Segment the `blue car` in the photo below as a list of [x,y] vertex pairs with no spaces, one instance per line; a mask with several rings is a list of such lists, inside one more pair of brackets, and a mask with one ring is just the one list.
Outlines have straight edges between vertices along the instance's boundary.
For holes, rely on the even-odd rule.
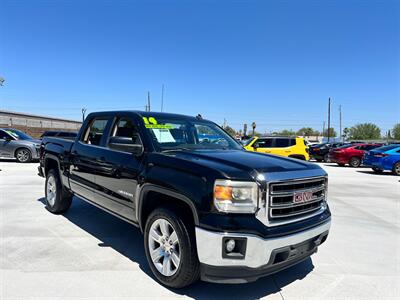
[[400,144],[392,144],[387,146],[379,147],[367,152],[364,157],[363,164],[366,166],[370,166],[375,172],[380,173],[386,170],[392,171],[396,175],[400,175]]

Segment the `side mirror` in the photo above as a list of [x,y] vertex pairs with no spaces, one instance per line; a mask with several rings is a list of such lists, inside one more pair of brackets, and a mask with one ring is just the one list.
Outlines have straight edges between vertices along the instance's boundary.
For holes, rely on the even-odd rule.
[[143,146],[140,144],[135,144],[132,139],[133,138],[125,137],[111,137],[109,143],[109,147],[112,149],[125,152],[131,153],[136,156],[140,156],[143,152]]
[[7,136],[6,138],[5,136],[5,141],[9,142],[13,140],[14,139],[9,136]]
[[256,151],[259,146],[257,142],[252,145],[254,146],[252,146],[255,151]]

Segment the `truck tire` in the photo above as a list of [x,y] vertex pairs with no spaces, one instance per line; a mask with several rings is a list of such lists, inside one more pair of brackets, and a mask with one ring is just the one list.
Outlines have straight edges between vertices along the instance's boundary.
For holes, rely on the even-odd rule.
[[396,163],[395,163],[392,170],[393,174],[400,176],[400,161]]
[[15,153],[15,158],[16,158],[18,162],[23,163],[29,163],[32,159],[32,155],[30,150],[26,148],[19,148]]
[[194,231],[194,227],[191,223],[184,219],[182,215],[169,208],[160,207],[154,210],[147,219],[145,227],[144,238],[144,246],[147,260],[152,272],[155,276],[163,285],[174,288],[181,288],[189,285],[198,280],[200,272],[200,265],[198,259]]
[[352,167],[359,167],[361,164],[361,159],[357,157],[352,157],[349,161],[349,165]]
[[63,187],[58,171],[52,168],[47,174],[46,178],[45,189],[45,193],[46,209],[55,214],[59,214],[63,213],[68,210],[71,205],[73,195]]

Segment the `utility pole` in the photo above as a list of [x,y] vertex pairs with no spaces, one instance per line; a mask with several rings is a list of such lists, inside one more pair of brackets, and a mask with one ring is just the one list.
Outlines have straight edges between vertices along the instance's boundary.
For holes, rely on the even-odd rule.
[[226,127],[226,119],[224,117],[223,129],[227,128]]
[[322,133],[322,137],[324,137],[325,133],[325,126],[326,122],[324,120],[323,123],[323,128]]
[[87,110],[86,108],[82,108],[81,110],[82,114],[82,122],[84,122],[85,118],[85,114]]
[[164,98],[164,84],[162,84],[162,88],[161,99],[161,112],[163,112],[163,108]]
[[339,110],[340,126],[340,141],[343,142],[342,127],[342,108],[340,104],[339,106]]
[[150,112],[151,111],[150,100],[150,93],[148,90],[148,100],[147,98],[148,102],[148,103],[146,107],[146,111]]
[[328,122],[327,137],[328,138],[327,141],[329,144],[330,140],[330,111],[331,103],[331,99],[329,96],[328,103]]

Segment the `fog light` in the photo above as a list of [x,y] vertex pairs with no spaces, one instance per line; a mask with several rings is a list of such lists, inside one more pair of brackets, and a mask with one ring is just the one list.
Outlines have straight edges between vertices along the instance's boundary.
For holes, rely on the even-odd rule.
[[231,239],[227,241],[226,244],[226,250],[228,253],[233,251],[235,247],[235,240]]

